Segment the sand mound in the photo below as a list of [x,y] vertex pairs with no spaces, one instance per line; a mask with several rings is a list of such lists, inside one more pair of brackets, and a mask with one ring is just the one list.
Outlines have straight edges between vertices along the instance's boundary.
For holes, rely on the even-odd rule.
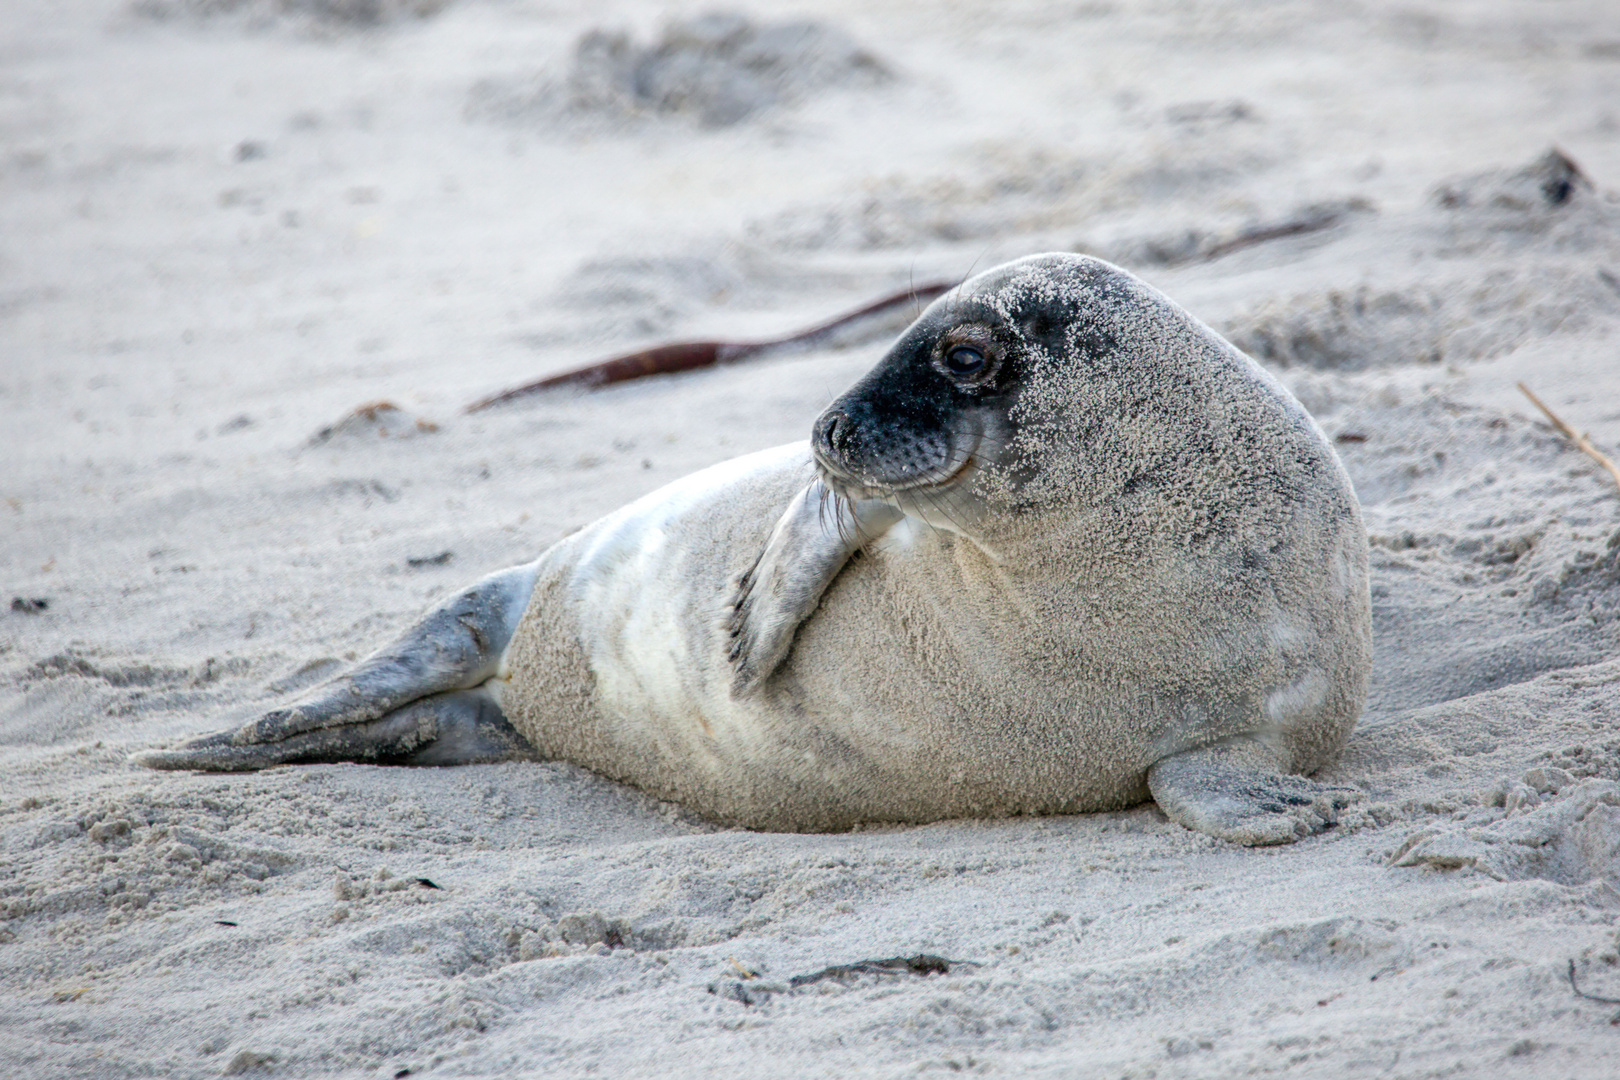
[[630,255],[597,257],[585,261],[561,283],[554,300],[561,309],[577,313],[602,336],[646,335],[668,331],[677,321],[705,305],[719,303],[751,283],[745,269],[723,255],[713,257],[694,253],[662,256]]
[[713,13],[670,22],[657,40],[642,45],[624,31],[592,30],[579,37],[565,75],[512,82],[488,81],[475,88],[469,109],[474,115],[519,120],[535,117],[616,124],[645,119],[685,119],[709,128],[731,126],[777,106],[790,105],[828,90],[870,88],[893,78],[887,66],[839,29],[815,20],[756,22],[738,13]]
[[1166,240],[1160,217],[1186,200],[1211,200],[1240,182],[1264,173],[1272,164],[1271,155],[1246,131],[1242,139],[1211,133],[1136,155],[1096,156],[1046,150],[1011,154],[997,145],[963,157],[948,173],[933,177],[891,176],[875,178],[835,203],[792,207],[747,224],[747,237],[765,246],[798,253],[831,250],[871,251],[954,243],[1074,228],[1079,223],[1151,208],[1155,229],[1146,235],[1083,241],[1067,245],[1107,258],[1159,240],[1175,251],[1161,262],[1179,261],[1199,249],[1221,244],[1238,224],[1208,223],[1190,243],[1178,229]]
[[1512,215],[1543,212],[1566,205],[1572,198],[1589,196],[1594,186],[1574,161],[1559,149],[1553,148],[1528,165],[1514,169],[1494,169],[1443,182],[1436,187],[1432,197],[1435,203],[1447,209],[1480,209],[1504,211]]
[[1228,328],[1229,338],[1253,356],[1280,365],[1346,370],[1411,363],[1469,362],[1500,356],[1532,338],[1558,330],[1579,330],[1595,319],[1620,317],[1620,280],[1601,269],[1559,267],[1518,270],[1504,268],[1482,278],[1476,275],[1439,286],[1414,285],[1394,290],[1369,286],[1325,290],[1272,303]]
[[[1602,779],[1575,784],[1566,771],[1544,767],[1527,771],[1524,781],[1503,783],[1499,797],[1506,810],[1502,820],[1480,827],[1458,828],[1432,827],[1418,831],[1406,841],[1390,860],[1392,866],[1425,866],[1441,870],[1471,868],[1501,881],[1540,878],[1572,886],[1596,879],[1620,882],[1620,784]],[[1543,805],[1536,789],[1556,795]]]
[[452,0],[136,0],[130,7],[137,15],[158,20],[212,21],[224,19],[240,20],[253,27],[285,24],[323,30],[365,29],[402,21],[429,18],[445,8]]
[[[1522,681],[1545,671],[1598,661],[1613,654],[1620,635],[1620,536],[1601,486],[1559,437],[1527,421],[1430,397],[1403,404],[1372,401],[1338,410],[1328,421],[1367,513],[1372,534],[1372,589],[1377,647],[1370,709],[1375,712],[1418,707]],[[1547,473],[1566,464],[1576,475],[1549,485]]]
[[367,441],[379,439],[405,439],[433,433],[439,430],[435,422],[413,414],[390,401],[377,401],[357,407],[334,424],[322,428],[311,437],[309,445],[313,446],[352,441]]
[[[1523,168],[1488,170],[1439,184],[1427,210],[1399,222],[1405,239],[1420,243],[1432,260],[1421,277],[1319,290],[1265,301],[1222,327],[1229,339],[1258,359],[1284,367],[1348,370],[1416,363],[1473,362],[1503,355],[1536,338],[1579,331],[1620,318],[1620,279],[1609,266],[1620,254],[1620,200],[1596,190],[1570,159],[1554,150]],[[1457,261],[1463,253],[1489,259],[1486,265]]]

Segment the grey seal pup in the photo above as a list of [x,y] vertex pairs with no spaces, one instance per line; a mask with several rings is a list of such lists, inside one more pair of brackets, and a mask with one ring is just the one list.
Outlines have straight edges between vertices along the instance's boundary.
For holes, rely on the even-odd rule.
[[1242,844],[1284,843],[1325,828],[1356,793],[1305,779],[1337,754],[1364,705],[1372,649],[1366,537],[1351,485],[1324,435],[1298,402],[1255,362],[1129,272],[1088,257],[1049,253],[985,271],[930,305],[870,372],[825,410],[803,442],[720,463],[652,493],[559,542],[533,563],[484,578],[348,672],[242,727],[136,757],[149,767],[226,770],[334,760],[433,765],[525,758],[568,760],[726,823],[767,830],[839,830],[859,823],[1112,810],[1151,799],[1182,826]]

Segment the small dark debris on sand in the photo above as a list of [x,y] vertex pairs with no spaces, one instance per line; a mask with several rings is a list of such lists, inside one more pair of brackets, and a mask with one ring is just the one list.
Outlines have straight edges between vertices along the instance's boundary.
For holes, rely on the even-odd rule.
[[216,435],[224,435],[256,427],[256,422],[248,413],[242,413],[217,426],[215,431]]
[[10,607],[12,611],[27,614],[39,614],[45,612],[49,606],[49,598],[27,598],[20,596],[16,596],[12,599]]
[[765,1004],[776,994],[790,994],[806,986],[828,980],[845,984],[863,976],[887,976],[948,974],[955,966],[977,967],[977,962],[950,960],[933,954],[917,954],[912,956],[899,956],[831,966],[812,973],[790,977],[787,983],[758,981],[761,973],[744,968],[733,959],[731,963],[742,974],[742,978],[720,980],[708,985],[708,993],[749,1006]]
[[454,553],[448,549],[437,554],[429,556],[413,556],[406,559],[408,567],[415,569],[433,566],[445,566],[451,563]]
[[1239,251],[1280,240],[1309,235],[1350,224],[1359,217],[1378,212],[1373,202],[1358,197],[1306,205],[1281,218],[1253,223],[1235,232],[1209,231],[1197,228],[1178,230],[1100,246],[1082,240],[1073,245],[1079,253],[1095,255],[1130,266],[1180,266],[1198,262],[1214,261]]
[[[1577,981],[1577,970],[1574,958],[1570,958],[1568,962],[1567,976],[1573,992],[1578,998],[1600,1004],[1615,1005],[1620,1005],[1620,999],[1593,994],[1582,990]],[[1616,1013],[1609,1021],[1611,1026],[1620,1026],[1620,1013]]]
[[860,961],[852,964],[831,966],[814,973],[795,976],[789,980],[789,986],[794,988],[829,979],[842,981],[863,975],[886,975],[909,974],[923,976],[949,973],[954,965],[972,965],[972,962],[954,961],[931,954],[917,954],[912,956]]

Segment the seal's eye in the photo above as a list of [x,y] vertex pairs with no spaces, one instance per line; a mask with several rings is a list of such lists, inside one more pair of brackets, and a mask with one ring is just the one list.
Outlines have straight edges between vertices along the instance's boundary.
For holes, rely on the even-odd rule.
[[947,352],[944,358],[944,366],[950,374],[960,377],[969,377],[982,373],[988,366],[988,361],[983,352],[977,348],[967,345],[958,345]]

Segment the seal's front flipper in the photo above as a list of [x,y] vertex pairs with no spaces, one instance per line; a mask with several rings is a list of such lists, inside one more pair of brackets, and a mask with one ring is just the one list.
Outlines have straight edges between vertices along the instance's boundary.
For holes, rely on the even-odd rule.
[[1282,771],[1278,754],[1253,738],[1238,737],[1207,747],[1177,753],[1155,763],[1148,771],[1148,786],[1155,801],[1167,816],[1187,828],[1239,844],[1252,846],[1288,843],[1336,824],[1338,811],[1360,798],[1360,792],[1352,788],[1328,787]]
[[796,628],[815,610],[824,591],[855,552],[894,525],[904,515],[895,506],[873,500],[856,502],[834,495],[819,479],[800,492],[776,524],[755,566],[739,581],[733,601],[729,625],[734,696],[744,694],[761,684],[788,654]]
[[278,765],[352,761],[382,764],[435,766],[537,759],[532,746],[512,727],[487,691],[474,690],[443,693],[414,701],[375,720],[318,729],[269,743],[239,743],[231,731],[195,738],[172,750],[143,751],[132,756],[133,763],[163,770],[250,771]]

